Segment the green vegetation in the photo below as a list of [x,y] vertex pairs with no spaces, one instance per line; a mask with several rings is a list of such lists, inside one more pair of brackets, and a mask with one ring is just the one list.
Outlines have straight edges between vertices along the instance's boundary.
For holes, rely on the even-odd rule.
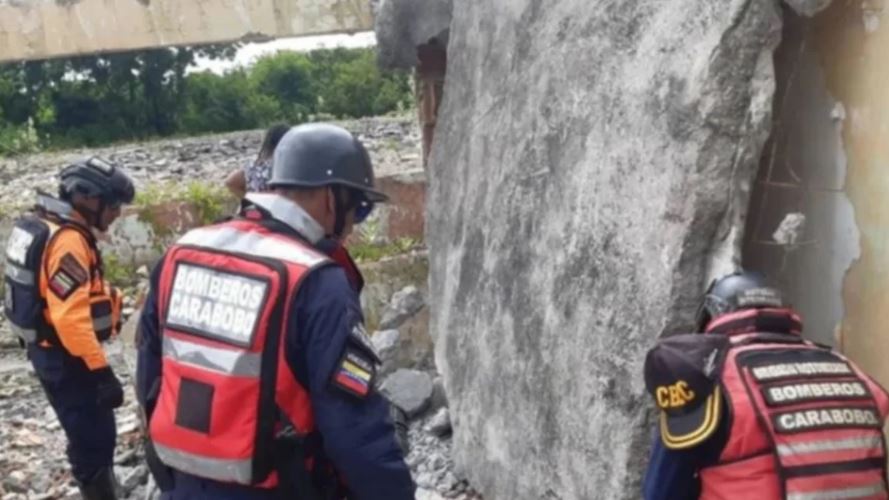
[[360,240],[358,242],[349,244],[348,249],[353,258],[359,263],[370,262],[375,262],[390,256],[403,254],[420,247],[422,243],[413,238],[404,237],[388,243],[377,244]]
[[139,218],[151,225],[156,235],[163,237],[172,236],[176,228],[165,227],[159,222],[155,220],[155,211],[159,207],[170,206],[171,203],[180,202],[190,205],[196,214],[195,226],[206,225],[214,222],[234,211],[235,200],[223,186],[196,181],[183,184],[179,183],[153,184],[138,192],[134,201],[134,206],[139,210]]
[[119,54],[108,54],[47,61],[34,61],[0,65],[0,155],[23,154],[46,148],[91,147],[123,141],[178,135],[186,135],[260,128],[282,120],[295,124],[318,118],[352,118],[384,114],[406,108],[412,101],[409,75],[401,72],[382,72],[376,67],[374,49],[322,49],[306,53],[282,52],[262,58],[252,68],[238,68],[220,76],[209,72],[185,74],[198,56],[220,60],[233,58],[237,45],[217,45],[194,48],[164,48]]
[[122,263],[116,254],[107,253],[103,255],[103,276],[107,281],[115,286],[121,287],[128,286],[135,284],[139,279],[133,266]]

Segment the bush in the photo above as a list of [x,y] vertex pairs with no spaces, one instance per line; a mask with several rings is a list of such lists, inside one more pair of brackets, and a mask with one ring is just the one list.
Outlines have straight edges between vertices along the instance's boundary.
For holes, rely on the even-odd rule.
[[234,55],[234,46],[212,46],[201,48],[172,48],[44,61],[0,65],[0,155],[29,153],[43,147],[91,147],[127,140],[174,134],[189,135],[259,128],[282,121],[294,124],[321,117],[354,118],[384,114],[407,107],[412,101],[409,75],[402,72],[382,72],[376,67],[374,49],[321,49],[307,53],[281,52],[261,58],[252,68],[234,70],[220,76],[209,72],[186,74],[185,70],[197,55],[228,59]]
[[190,133],[205,132],[221,132],[258,127],[263,122],[250,105],[250,87],[246,74],[242,71],[237,71],[221,76],[208,72],[194,74],[188,77],[185,94],[185,105],[180,118],[179,128]]

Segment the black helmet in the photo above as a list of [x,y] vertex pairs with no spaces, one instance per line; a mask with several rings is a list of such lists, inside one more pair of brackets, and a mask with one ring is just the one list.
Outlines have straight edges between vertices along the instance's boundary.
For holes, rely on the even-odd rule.
[[68,165],[62,170],[60,175],[61,181],[59,190],[62,198],[70,200],[71,195],[77,193],[87,197],[95,197],[110,205],[120,205],[132,203],[135,195],[135,189],[132,181],[129,177],[119,166],[97,157],[93,157]]
[[334,125],[317,123],[300,125],[290,129],[279,142],[275,150],[271,177],[268,183],[270,187],[304,187],[308,188],[338,185],[354,189],[362,193],[367,201],[371,203],[387,201],[389,197],[374,188],[374,178],[372,164],[368,153],[360,141],[345,129]]
[[761,308],[780,308],[786,305],[780,291],[771,285],[765,275],[759,272],[747,271],[738,271],[712,282],[707,291],[697,312],[696,325],[699,331],[703,331],[711,320],[719,316],[744,309]]

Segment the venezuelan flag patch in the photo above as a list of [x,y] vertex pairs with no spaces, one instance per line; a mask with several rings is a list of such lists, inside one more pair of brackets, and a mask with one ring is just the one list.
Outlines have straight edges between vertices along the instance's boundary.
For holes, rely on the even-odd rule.
[[56,271],[51,277],[48,282],[48,286],[49,290],[62,300],[66,300],[78,287],[87,282],[89,275],[87,270],[83,268],[73,255],[66,253],[62,258]]
[[347,347],[344,355],[341,359],[334,372],[331,383],[336,388],[356,397],[363,399],[369,395],[372,387],[376,370],[373,362],[368,356],[353,348]]

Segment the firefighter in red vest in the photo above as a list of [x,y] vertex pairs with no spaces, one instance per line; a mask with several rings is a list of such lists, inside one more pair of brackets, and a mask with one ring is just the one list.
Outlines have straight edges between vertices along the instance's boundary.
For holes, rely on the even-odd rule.
[[759,273],[739,272],[715,281],[708,289],[697,317],[701,334],[676,335],[664,338],[646,355],[644,380],[660,411],[656,437],[644,485],[645,500],[722,499],[790,500],[819,499],[887,499],[886,452],[882,431],[889,409],[889,398],[883,388],[847,358],[825,346],[803,339],[801,318],[784,304],[781,294]]
[[112,468],[116,435],[114,409],[123,403],[123,389],[108,363],[101,343],[119,330],[122,295],[104,280],[102,261],[93,230],[105,232],[121,212],[122,205],[132,202],[135,192],[131,180],[119,167],[99,158],[90,158],[65,167],[62,171],[58,198],[40,192],[34,210],[17,219],[6,248],[4,312],[13,331],[18,334],[50,403],[68,439],[67,455],[83,498],[87,500],[115,499],[115,481]]
[[171,247],[152,274],[152,286],[139,322],[137,395],[148,419],[150,441],[146,452],[149,466],[166,499],[310,499],[411,500],[416,489],[395,438],[387,401],[374,389],[379,361],[366,334],[356,291],[343,269],[317,246],[324,238],[340,241],[386,197],[375,189],[370,159],[363,145],[347,131],[331,125],[313,124],[292,128],[277,146],[270,183],[274,192],[248,194],[237,218],[189,232]]

